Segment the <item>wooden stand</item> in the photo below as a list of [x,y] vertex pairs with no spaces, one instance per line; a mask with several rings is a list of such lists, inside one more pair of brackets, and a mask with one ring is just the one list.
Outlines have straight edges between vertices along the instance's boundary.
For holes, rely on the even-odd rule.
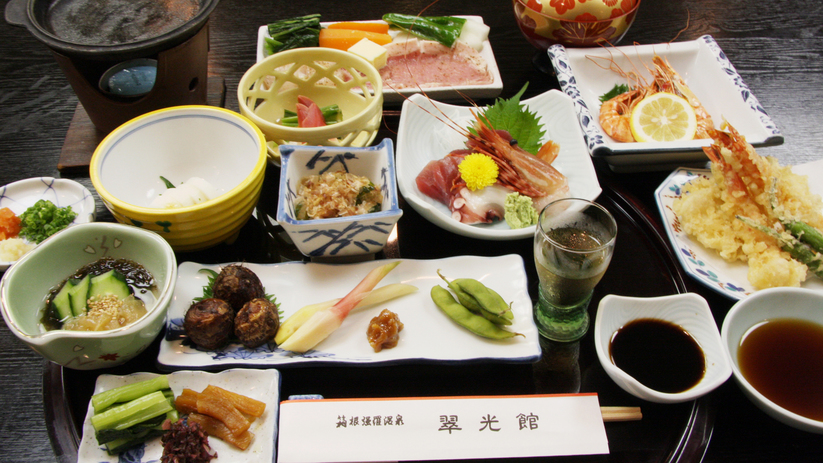
[[[78,103],[63,145],[57,168],[62,173],[71,173],[84,172],[88,176],[88,168],[94,150],[107,134],[98,130],[92,122],[82,104]],[[208,76],[208,87],[207,104],[212,106],[225,107],[225,100],[226,88],[224,78],[217,76]]]

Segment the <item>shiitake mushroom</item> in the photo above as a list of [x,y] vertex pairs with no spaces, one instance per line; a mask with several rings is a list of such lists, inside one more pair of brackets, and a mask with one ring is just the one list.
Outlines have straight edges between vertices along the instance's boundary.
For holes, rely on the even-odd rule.
[[184,316],[184,328],[190,340],[199,347],[213,350],[221,347],[228,343],[233,332],[235,314],[231,306],[225,300],[214,298],[208,298],[197,302],[191,305]]
[[241,310],[244,304],[255,298],[265,298],[265,292],[262,284],[259,278],[254,272],[240,264],[232,264],[223,268],[219,274],[215,279],[212,290],[212,297],[226,301],[234,309],[235,313]]
[[276,334],[280,324],[276,306],[266,298],[255,298],[245,304],[237,314],[234,321],[234,333],[243,345],[248,348],[256,348],[268,342],[274,338]]

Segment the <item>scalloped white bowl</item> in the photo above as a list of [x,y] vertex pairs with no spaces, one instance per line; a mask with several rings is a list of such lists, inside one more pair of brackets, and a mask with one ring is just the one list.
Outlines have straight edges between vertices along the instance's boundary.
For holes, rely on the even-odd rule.
[[809,432],[823,434],[823,422],[807,418],[787,410],[767,398],[750,384],[740,370],[738,363],[738,349],[743,338],[753,326],[770,319],[779,318],[790,318],[808,321],[823,325],[823,291],[800,288],[771,288],[758,291],[735,304],[727,314],[722,324],[721,335],[724,348],[731,364],[734,377],[744,394],[757,406],[767,414],[782,423]]
[[[720,334],[708,304],[701,296],[693,293],[685,293],[668,296],[643,298],[608,295],[602,299],[598,307],[594,333],[596,351],[599,361],[612,380],[623,389],[636,397],[656,403],[677,403],[693,400],[710,392],[725,382],[732,375],[732,368],[722,344]],[[619,368],[610,360],[610,342],[615,332],[633,320],[647,318],[663,320],[678,325],[690,333],[704,352],[706,363],[706,370],[704,376],[695,386],[680,393],[665,393],[649,388]]]

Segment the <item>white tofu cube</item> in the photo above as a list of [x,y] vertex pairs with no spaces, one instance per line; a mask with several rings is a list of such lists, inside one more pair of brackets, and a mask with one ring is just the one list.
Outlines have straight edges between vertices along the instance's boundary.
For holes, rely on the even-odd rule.
[[363,58],[372,64],[378,70],[385,66],[387,62],[387,51],[384,47],[373,42],[366,38],[365,37],[347,50]]

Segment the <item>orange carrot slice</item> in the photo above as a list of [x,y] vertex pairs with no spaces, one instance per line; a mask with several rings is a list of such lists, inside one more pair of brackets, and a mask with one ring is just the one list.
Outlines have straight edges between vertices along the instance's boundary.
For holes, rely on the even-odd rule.
[[367,31],[347,29],[330,29],[326,28],[320,30],[319,37],[319,46],[322,47],[334,48],[346,51],[352,46],[364,38],[366,38],[379,45],[386,45],[392,41],[391,35],[387,34],[376,33]]
[[388,34],[389,30],[389,24],[384,22],[337,22],[326,26],[330,29],[339,29],[358,30],[384,34]]

